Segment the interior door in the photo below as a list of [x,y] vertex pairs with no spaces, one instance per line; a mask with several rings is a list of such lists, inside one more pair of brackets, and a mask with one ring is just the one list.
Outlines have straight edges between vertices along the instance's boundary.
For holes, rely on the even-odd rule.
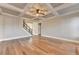
[[38,35],[41,35],[41,23],[38,23]]

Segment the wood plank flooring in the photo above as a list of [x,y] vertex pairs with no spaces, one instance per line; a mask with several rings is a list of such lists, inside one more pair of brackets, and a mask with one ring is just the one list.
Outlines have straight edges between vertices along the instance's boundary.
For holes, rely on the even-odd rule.
[[77,54],[75,55],[79,54],[79,44],[72,43],[61,40],[53,39],[39,36],[32,36],[34,37],[23,38],[11,40],[5,41],[0,42],[0,55],[74,55]]

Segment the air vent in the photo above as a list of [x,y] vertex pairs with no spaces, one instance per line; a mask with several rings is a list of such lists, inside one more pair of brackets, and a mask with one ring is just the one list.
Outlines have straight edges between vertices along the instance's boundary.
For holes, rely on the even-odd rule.
[[57,12],[61,15],[65,15],[77,12],[79,12],[79,4],[75,4],[71,6],[58,11]]
[[26,5],[26,3],[9,3],[9,4],[21,9],[23,9]]

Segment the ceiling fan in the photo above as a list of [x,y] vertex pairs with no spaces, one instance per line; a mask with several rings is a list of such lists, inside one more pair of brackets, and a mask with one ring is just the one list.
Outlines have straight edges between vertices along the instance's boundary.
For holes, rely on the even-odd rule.
[[39,4],[32,6],[29,10],[29,11],[32,15],[39,16],[45,16],[48,12],[47,8],[46,7]]

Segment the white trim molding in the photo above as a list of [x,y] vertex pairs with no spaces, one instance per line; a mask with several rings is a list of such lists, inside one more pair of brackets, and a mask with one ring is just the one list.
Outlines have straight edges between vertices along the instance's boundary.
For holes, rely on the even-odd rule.
[[42,36],[50,38],[54,38],[58,40],[62,40],[74,43],[78,43],[79,45],[79,41],[67,39],[66,38],[56,37],[44,35],[42,35]]
[[22,38],[27,37],[31,37],[29,36],[16,36],[18,37],[14,37],[8,38],[0,39],[0,41],[4,41],[11,40]]

